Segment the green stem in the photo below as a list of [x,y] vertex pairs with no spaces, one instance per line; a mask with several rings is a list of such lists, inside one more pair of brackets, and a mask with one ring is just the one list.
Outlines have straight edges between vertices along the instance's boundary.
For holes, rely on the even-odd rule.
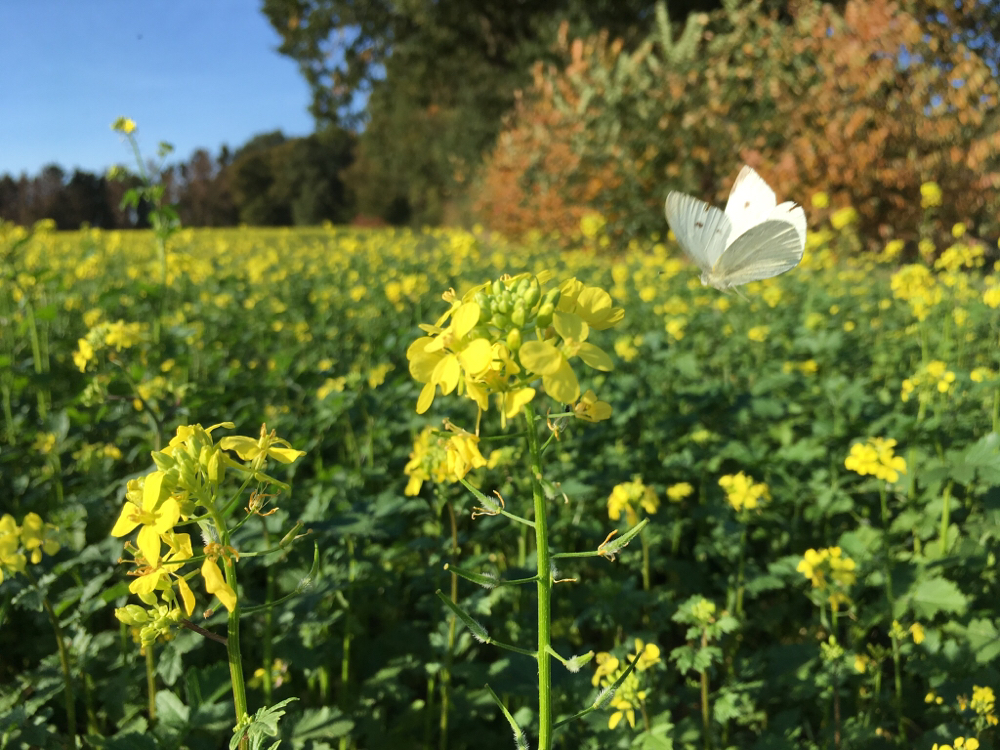
[[738,620],[742,617],[745,582],[745,566],[747,530],[747,524],[743,523],[740,540],[737,579],[737,586],[735,606],[735,615]]
[[[895,617],[895,606],[891,570],[891,562],[887,556],[885,562],[885,570],[884,574],[886,595],[889,606],[890,629],[894,669],[895,705],[898,727],[898,738],[901,742],[904,737],[904,725],[899,640],[892,625]],[[886,494],[886,486],[883,481],[880,485],[880,501],[884,534],[888,536],[889,526],[889,519]]]
[[144,647],[145,665],[147,688],[148,709],[149,719],[151,724],[155,722],[156,718],[156,706],[155,702],[156,692],[154,648],[154,644],[150,643]]
[[49,619],[56,639],[64,686],[64,697],[67,722],[67,729],[70,747],[75,746],[76,730],[75,698],[70,665],[70,655],[66,646],[64,633],[58,617],[47,596],[40,589],[37,580],[29,569],[25,569],[25,574],[31,584],[41,596],[43,608]]
[[[448,724],[450,704],[450,691],[451,671],[454,659],[454,649],[456,637],[457,617],[453,612],[449,619],[448,636],[444,664],[441,673],[440,691],[441,699],[439,730],[439,750],[446,750],[448,743]],[[451,560],[452,564],[456,563],[458,552],[458,542],[457,521],[452,503],[446,499],[445,504],[449,514],[451,537]],[[452,571],[450,597],[452,602],[457,606],[458,600],[458,576]]]
[[[712,746],[710,714],[709,689],[709,680],[707,671],[700,671],[701,693],[701,708],[703,723],[703,743],[705,750],[711,750]],[[708,634],[707,629],[703,629],[701,644],[703,650],[707,648],[708,644]]]
[[[243,725],[248,718],[248,709],[240,646],[240,606],[238,597],[233,609],[229,612],[226,644],[234,699],[234,703],[237,725]],[[223,557],[226,582],[235,593],[238,589],[234,563],[229,557]],[[246,750],[249,746],[249,738],[244,734],[240,740],[240,750]]]
[[534,411],[530,405],[525,405],[525,416],[527,423],[527,438],[529,450],[530,470],[534,504],[537,565],[538,648],[536,657],[538,665],[539,707],[539,750],[552,750],[551,663],[548,651],[551,639],[551,598],[552,580],[547,528],[547,506],[541,484],[541,456],[536,429],[536,419]]
[[[345,612],[344,617],[344,631],[342,639],[342,654],[340,678],[340,688],[338,699],[341,710],[346,712],[348,708],[350,669],[350,659],[352,639],[353,620],[350,606],[353,599],[353,586],[356,576],[355,548],[353,537],[346,536],[348,559],[348,584],[343,603]],[[339,746],[341,750],[346,750],[348,746],[348,738],[345,734],[340,740]]]
[[[263,666],[263,688],[265,704],[271,706],[273,694],[273,676],[272,672],[273,660],[273,608],[269,605],[273,603],[275,595],[275,581],[271,571],[271,565],[265,566],[266,606],[264,614],[262,654]],[[267,525],[266,519],[262,518],[262,526],[266,548],[270,548],[271,544],[270,535]]]
[[945,489],[942,499],[943,502],[940,523],[940,556],[943,557],[947,554],[947,542],[948,530],[950,519],[950,502],[951,496],[952,484],[950,481]]
[[645,536],[644,532],[640,532],[639,536],[642,548],[642,570],[643,592],[649,592],[651,587],[650,580],[650,564],[649,543]]

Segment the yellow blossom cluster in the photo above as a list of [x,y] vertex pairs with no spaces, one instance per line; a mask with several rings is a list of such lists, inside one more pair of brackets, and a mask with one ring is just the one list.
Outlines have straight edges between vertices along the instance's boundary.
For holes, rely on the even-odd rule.
[[861,475],[872,475],[882,480],[892,483],[897,482],[901,474],[906,474],[906,463],[903,457],[895,455],[896,440],[883,438],[869,438],[863,443],[856,443],[852,446],[849,454],[845,460],[845,468]]
[[720,477],[719,484],[727,494],[727,500],[737,513],[747,510],[756,510],[771,499],[767,483],[755,483],[753,479],[742,472],[733,475],[727,475]]
[[4,581],[5,576],[24,572],[28,561],[35,565],[42,561],[43,554],[53,556],[60,548],[58,537],[58,530],[53,524],[45,523],[38,514],[31,512],[24,517],[22,524],[18,526],[13,516],[5,513],[0,519],[0,583]]
[[808,549],[796,569],[811,582],[813,589],[818,591],[829,603],[834,611],[851,601],[846,591],[856,582],[855,561],[843,554],[840,546],[823,549]]
[[892,276],[890,284],[894,297],[908,303],[914,316],[920,321],[925,320],[933,307],[941,303],[944,299],[944,291],[937,281],[932,271],[922,264],[910,264],[902,267]]
[[659,500],[653,487],[644,484],[641,479],[637,478],[633,481],[619,484],[613,488],[612,492],[607,501],[608,513],[610,519],[615,521],[619,520],[624,512],[628,525],[633,526],[639,521],[637,508],[641,507],[647,514],[652,515],[658,510]]
[[[138,529],[135,544],[127,542],[124,549],[132,556],[135,567],[129,590],[147,606],[131,605],[116,610],[117,619],[137,629],[141,642],[149,644],[195,608],[195,596],[182,569],[196,560],[190,534],[178,531],[178,526],[191,523],[196,514],[206,523],[211,519],[213,532],[207,535],[200,570],[208,594],[213,595],[231,612],[237,603],[236,592],[220,567],[220,560],[228,570],[240,556],[234,548],[214,540],[222,538],[225,530],[217,528],[225,508],[217,503],[216,496],[229,471],[234,471],[259,484],[285,485],[263,473],[268,457],[288,464],[305,454],[263,428],[258,439],[242,436],[226,437],[216,443],[211,434],[220,427],[233,428],[232,423],[221,423],[205,429],[198,425],[178,427],[167,448],[151,453],[157,469],[147,475],[129,481],[126,490],[126,501],[111,532],[114,537],[126,536]],[[224,451],[232,451],[249,464],[243,465]],[[259,512],[252,498],[247,513]]]
[[978,739],[974,738],[967,738],[960,736],[953,740],[952,744],[942,744],[934,743],[931,750],[979,750],[980,746]]
[[[638,657],[635,668],[617,688],[610,705],[614,710],[609,719],[608,725],[610,729],[616,728],[624,718],[631,728],[635,728],[635,712],[642,709],[648,692],[644,687],[643,673],[661,662],[661,653],[657,644],[647,643],[635,638],[634,644],[635,650],[634,655],[627,660],[629,664]],[[599,652],[595,658],[597,668],[592,678],[592,685],[607,688],[613,686],[627,666],[609,652]]]
[[921,402],[929,401],[935,393],[946,394],[951,390],[956,380],[956,376],[954,372],[948,369],[946,363],[940,360],[933,360],[922,366],[918,370],[912,377],[904,380],[901,389],[901,401],[908,402],[915,392]]
[[[450,291],[443,298],[451,306],[434,324],[420,326],[428,335],[413,342],[407,350],[411,376],[423,385],[417,405],[417,413],[424,413],[431,405],[438,390],[445,395],[455,391],[476,402],[480,414],[488,410],[490,396],[496,396],[503,422],[518,415],[534,398],[537,391],[532,384],[540,380],[545,392],[559,403],[574,404],[582,393],[571,363],[576,357],[591,367],[604,372],[612,369],[611,359],[602,349],[587,341],[591,330],[608,329],[623,319],[623,309],[614,307],[610,295],[599,287],[588,287],[573,278],[543,293],[544,275],[523,274],[476,286],[461,297]],[[591,416],[596,412],[584,410]]]

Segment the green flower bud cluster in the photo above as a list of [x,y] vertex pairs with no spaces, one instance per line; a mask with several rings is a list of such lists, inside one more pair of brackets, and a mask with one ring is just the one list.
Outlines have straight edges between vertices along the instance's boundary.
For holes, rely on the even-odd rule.
[[521,347],[524,330],[536,329],[542,331],[549,327],[559,302],[560,291],[558,287],[549,290],[543,294],[538,279],[533,275],[527,274],[512,278],[495,280],[476,293],[472,299],[480,308],[479,322],[473,330],[474,337],[496,341],[503,337],[510,351],[515,352]]
[[176,628],[177,624],[183,617],[183,613],[180,609],[160,603],[147,608],[134,604],[130,604],[115,610],[115,615],[118,620],[137,631],[139,641],[145,648],[160,638],[169,639]]
[[182,515],[190,515],[194,508],[193,498],[205,497],[206,491],[210,493],[224,481],[226,473],[226,456],[212,438],[211,434],[199,425],[189,427],[184,440],[172,440],[166,451],[152,451],[152,457],[157,467],[164,475],[163,483],[167,494],[173,494],[181,505]]

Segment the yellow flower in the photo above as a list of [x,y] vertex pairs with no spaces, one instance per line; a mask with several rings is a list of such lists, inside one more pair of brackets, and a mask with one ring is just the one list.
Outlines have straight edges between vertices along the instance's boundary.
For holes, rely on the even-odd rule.
[[463,431],[461,433],[451,436],[446,443],[446,451],[448,472],[460,479],[465,477],[469,469],[487,466],[487,462],[478,449],[479,437]]
[[814,208],[821,209],[827,208],[829,205],[829,195],[825,192],[821,191],[812,195],[811,200],[811,204]]
[[145,477],[142,489],[142,505],[135,504],[131,499],[127,499],[119,517],[111,532],[112,536],[120,537],[129,533],[137,527],[141,526],[137,539],[137,545],[148,565],[155,568],[160,561],[161,536],[172,530],[180,518],[180,507],[176,499],[169,496],[171,488],[164,482],[166,475],[161,471],[155,471]]
[[827,599],[834,610],[850,601],[845,591],[856,582],[856,564],[851,558],[843,556],[841,548],[832,547],[820,550],[808,549],[797,567],[797,571],[803,574],[811,583],[814,589],[819,590]]
[[[210,557],[206,557],[201,568],[201,573],[205,581],[207,592],[216,596],[228,611],[232,612],[237,602],[236,594],[226,581],[216,561]],[[206,555],[209,548],[205,547]]]
[[610,418],[613,412],[611,405],[606,402],[599,400],[593,390],[588,390],[573,408],[575,415],[579,418],[589,422],[596,422],[605,420]]
[[[233,450],[243,460],[252,461],[262,455],[276,459],[282,463],[288,464],[292,463],[300,457],[306,455],[307,452],[293,449],[288,441],[276,437],[273,432],[268,434],[262,429],[260,437],[256,441],[249,437],[243,436],[228,436],[219,441],[219,446],[224,450]],[[173,439],[170,445],[174,445]]]
[[624,511],[627,522],[631,527],[638,523],[638,513],[635,506],[641,506],[649,515],[653,514],[658,510],[659,500],[653,488],[642,483],[641,479],[636,479],[630,482],[622,483],[614,487],[607,503],[609,519],[618,521]]
[[919,622],[915,622],[910,626],[909,631],[912,636],[914,643],[918,645],[924,641],[925,637],[925,632],[923,627]]
[[5,514],[0,519],[0,583],[3,582],[5,574],[19,573],[24,571],[26,567],[26,558],[20,551],[20,529],[11,515]]
[[962,237],[967,233],[967,228],[965,224],[961,222],[955,223],[952,228],[952,236],[957,239]]
[[679,502],[693,493],[694,489],[690,483],[686,482],[683,482],[672,485],[666,489],[666,493],[669,500],[673,502]]
[[747,333],[747,337],[752,341],[758,342],[762,342],[766,340],[769,333],[770,327],[765,325],[755,326],[750,328]]
[[123,134],[128,135],[132,134],[136,129],[136,124],[132,119],[124,117],[118,117],[112,125],[112,129]]
[[606,223],[605,219],[600,214],[594,213],[590,213],[583,216],[580,221],[580,229],[582,234],[589,239],[594,239],[601,231],[604,227]]
[[983,295],[983,300],[986,305],[993,309],[1000,307],[1000,286],[995,286],[986,290]]
[[736,512],[740,512],[745,509],[750,510],[756,509],[766,502],[770,500],[769,490],[766,483],[754,483],[753,479],[746,476],[742,471],[735,475],[725,475],[719,479],[719,485],[727,492],[727,500]]
[[21,537],[26,551],[31,553],[30,560],[32,564],[40,563],[43,553],[50,556],[55,554],[61,548],[57,538],[58,529],[52,524],[46,524],[38,514],[31,512],[26,515],[23,521],[21,529]]
[[836,210],[830,217],[831,224],[836,230],[841,230],[857,220],[858,216],[856,210],[852,207],[846,207]]
[[921,200],[921,204],[922,208],[928,208],[940,206],[942,202],[942,190],[936,182],[929,181],[924,183],[920,186]]
[[845,460],[845,467],[861,475],[873,475],[880,479],[893,483],[899,481],[899,475],[906,473],[906,460],[900,456],[895,456],[894,449],[897,443],[894,439],[868,438],[866,443],[856,443],[852,445],[850,453]]
[[93,347],[86,338],[79,338],[77,350],[72,355],[75,366],[83,373],[86,369],[87,365],[94,357],[95,353]]
[[905,246],[905,242],[900,239],[895,239],[888,242],[883,252],[882,257],[885,261],[891,261],[898,258]]

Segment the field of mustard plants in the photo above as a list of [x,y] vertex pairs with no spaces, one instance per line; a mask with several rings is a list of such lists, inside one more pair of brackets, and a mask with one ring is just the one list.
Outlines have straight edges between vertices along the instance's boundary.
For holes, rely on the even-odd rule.
[[0,228],[0,747],[182,748],[258,747],[327,748],[665,748],[990,748],[996,744],[1000,511],[1000,279],[992,257],[955,227],[955,243],[903,262],[901,241],[861,260],[849,209],[808,237],[806,257],[793,271],[729,295],[704,287],[673,241],[637,240],[621,255],[605,249],[599,217],[585,217],[576,252],[559,252],[540,235],[519,242],[463,230],[182,230],[171,237],[161,258],[152,233]]

